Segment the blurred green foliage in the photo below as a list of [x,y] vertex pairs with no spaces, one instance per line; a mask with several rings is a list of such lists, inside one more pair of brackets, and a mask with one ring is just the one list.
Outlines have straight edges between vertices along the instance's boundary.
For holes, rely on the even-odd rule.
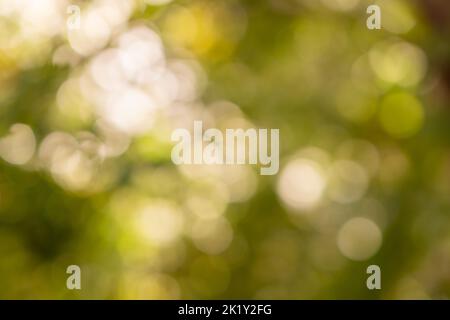
[[[88,35],[71,34],[66,25],[68,1],[47,0],[41,3],[0,1],[0,225],[0,298],[9,299],[95,299],[262,298],[269,299],[342,298],[393,299],[416,298],[450,298],[450,151],[449,147],[450,45],[450,4],[445,1],[286,0],[170,1],[156,6],[157,1],[80,1],[82,30],[89,21]],[[170,159],[170,130],[201,118],[218,127],[243,126],[281,129],[281,167],[278,176],[261,176],[251,167],[204,168],[174,166]],[[93,68],[95,59],[110,48],[120,48],[139,26],[157,33],[142,33],[145,41],[159,43],[153,34],[161,37],[166,66],[178,59],[186,62],[176,82],[154,91],[163,96],[164,112],[152,114],[153,124],[138,131],[141,110],[126,104],[115,117],[100,106],[105,95],[112,95],[109,106],[126,94],[114,95],[118,64],[112,60]],[[366,7],[377,2],[382,8],[382,30],[366,29]],[[66,289],[66,266],[78,264],[82,271],[82,290]],[[382,290],[368,291],[366,268],[375,263],[382,269]],[[158,49],[136,46],[125,61],[124,74],[140,63],[139,51],[153,54]],[[185,89],[188,93],[182,98],[171,98]],[[154,62],[149,77],[161,67]],[[136,95],[125,102],[141,102]],[[118,10],[106,15],[106,6]],[[349,221],[360,223],[352,230]],[[147,93],[155,88],[146,84]]]

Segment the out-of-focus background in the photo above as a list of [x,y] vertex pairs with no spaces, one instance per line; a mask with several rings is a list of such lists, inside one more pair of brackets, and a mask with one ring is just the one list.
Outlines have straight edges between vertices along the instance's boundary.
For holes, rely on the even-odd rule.
[[[151,0],[78,1],[54,0],[0,0],[0,298],[112,299],[247,298],[267,299],[340,298],[394,299],[449,299],[450,293],[450,2],[445,0],[239,0],[189,1]],[[280,128],[280,172],[273,176],[261,176],[256,166],[175,166],[171,160],[171,131],[176,128],[191,128],[194,120],[202,120],[211,128]],[[366,286],[366,268],[373,263],[381,267],[382,290],[369,291]],[[66,267],[80,265],[82,290],[66,289]],[[382,30],[368,30],[366,8],[371,4],[380,5]]]

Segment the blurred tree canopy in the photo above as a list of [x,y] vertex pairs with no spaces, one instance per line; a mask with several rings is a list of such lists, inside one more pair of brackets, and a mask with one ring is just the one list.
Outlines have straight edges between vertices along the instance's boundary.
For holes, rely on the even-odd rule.
[[[249,298],[264,299],[346,298],[387,299],[448,299],[450,295],[450,18],[450,2],[443,0],[218,0],[214,1],[126,0],[111,1],[21,0],[0,0],[0,298],[111,299]],[[171,160],[171,131],[180,127],[191,128],[195,119],[217,128],[280,128],[280,172],[274,176],[260,176],[256,166],[175,166]],[[75,264],[82,268],[82,290],[66,289],[66,267]],[[366,286],[368,265],[380,265],[383,289],[370,291]],[[382,30],[368,30],[366,8],[371,4],[380,5]],[[80,6],[80,16],[66,10],[70,4]],[[67,20],[80,18],[79,28],[71,29]]]

